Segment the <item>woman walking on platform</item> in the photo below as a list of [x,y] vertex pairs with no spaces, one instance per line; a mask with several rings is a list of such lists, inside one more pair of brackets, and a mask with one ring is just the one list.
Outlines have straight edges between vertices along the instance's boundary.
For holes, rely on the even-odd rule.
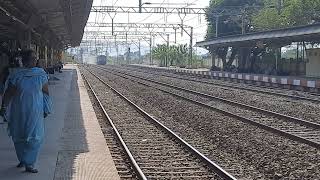
[[44,138],[44,119],[50,112],[51,106],[49,97],[48,82],[48,77],[44,70],[36,67],[37,62],[35,54],[32,50],[22,51],[22,61],[24,68],[22,68],[9,75],[7,82],[7,88],[4,97],[4,106],[6,110],[5,116],[6,115],[8,122],[8,128],[9,136],[11,136],[15,146],[16,154],[20,163],[16,167],[25,167],[27,172],[35,173],[39,172],[34,166],[42,143]]

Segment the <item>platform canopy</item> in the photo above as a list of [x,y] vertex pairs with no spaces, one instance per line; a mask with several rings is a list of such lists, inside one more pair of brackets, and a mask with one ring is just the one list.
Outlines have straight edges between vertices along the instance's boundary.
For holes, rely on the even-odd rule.
[[93,0],[13,0],[0,0],[0,40],[2,39],[23,38],[21,34],[26,31],[31,30],[32,36],[36,36],[39,39],[44,39],[48,42],[64,47],[69,46],[79,46],[83,35],[84,27],[87,21],[89,15]]
[[320,24],[311,24],[313,25],[302,26],[290,28],[267,31],[240,35],[227,36],[223,37],[216,38],[206,41],[197,42],[195,46],[200,47],[209,47],[207,46],[216,47],[236,46],[239,47],[253,47],[259,43],[280,45],[287,45],[293,42],[316,42],[314,43],[320,42]]

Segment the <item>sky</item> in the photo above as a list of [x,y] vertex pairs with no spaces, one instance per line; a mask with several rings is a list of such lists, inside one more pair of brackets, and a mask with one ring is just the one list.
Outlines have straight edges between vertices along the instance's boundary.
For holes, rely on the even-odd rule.
[[[124,13],[111,14],[105,13],[91,13],[88,22],[96,22],[111,23],[111,17],[114,16],[114,23],[147,23],[176,24],[181,23],[181,17],[183,20],[183,24],[191,26],[194,28],[194,36],[193,45],[198,41],[203,41],[206,33],[207,23],[204,15],[192,15],[180,16],[177,14],[155,14],[147,13],[143,14],[135,13],[130,14]],[[152,3],[152,5],[143,5],[146,7],[156,6],[169,7],[186,7],[188,3],[190,5],[187,7],[199,7],[203,8],[209,6],[209,0],[142,0],[143,3],[148,2]],[[114,6],[133,7],[137,7],[139,3],[139,0],[93,0],[93,6]],[[185,33],[181,36],[181,30],[177,30],[180,34],[177,34],[177,44],[189,44],[190,39],[188,35]],[[111,28],[96,27],[94,28],[90,27],[86,27],[85,30],[90,31],[98,31],[102,33],[105,32],[111,32]],[[149,52],[149,46],[147,42],[141,40],[142,54]],[[156,36],[154,40],[154,47],[157,44],[162,44],[166,43],[162,37]],[[116,52],[114,47],[108,47],[109,54],[114,55]],[[207,52],[205,49],[197,48],[196,50],[198,54],[203,54]],[[131,52],[137,51],[138,47],[132,43],[130,47]],[[125,46],[119,48],[119,53],[122,54],[127,51]],[[169,36],[170,44],[174,44],[174,34]],[[166,31],[173,31],[175,30],[163,29],[156,29],[155,31],[161,32]],[[109,40],[111,41],[107,44],[114,45],[114,40]],[[138,31],[144,31],[148,32],[148,29],[138,29]],[[114,29],[120,31],[125,30],[123,29]],[[134,29],[126,29],[127,30],[131,31]],[[137,40],[135,41],[138,45]]]

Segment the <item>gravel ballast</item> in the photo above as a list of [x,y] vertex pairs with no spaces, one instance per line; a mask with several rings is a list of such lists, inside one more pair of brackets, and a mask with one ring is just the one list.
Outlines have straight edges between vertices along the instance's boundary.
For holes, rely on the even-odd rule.
[[[215,173],[207,170],[206,165],[201,162],[193,155],[188,151],[184,150],[180,144],[175,142],[168,134],[163,132],[152,123],[146,119],[130,105],[118,96],[106,86],[97,79],[85,71],[83,72],[96,92],[103,105],[116,126],[131,152],[133,154],[141,168],[148,178],[153,179],[169,179],[179,177],[179,176],[184,177],[192,176],[196,179],[222,179],[217,177]],[[172,158],[167,158],[166,156],[170,157]]]
[[121,71],[132,74],[158,81],[163,82],[192,90],[197,91],[219,97],[254,106],[275,112],[299,118],[309,121],[320,123],[320,104],[315,103],[308,101],[289,98],[281,97],[274,95],[260,93],[243,90],[227,88],[207,84],[172,78],[154,75],[149,73],[133,72],[126,72],[125,69],[121,69],[117,68],[117,71],[121,70]]
[[100,70],[96,70],[101,75],[105,75],[104,80],[112,80],[110,83],[136,103],[155,116],[163,121],[163,123],[171,128],[195,146],[199,148],[205,154],[222,165],[230,169],[234,169],[234,174],[238,177],[246,179],[272,179],[276,178],[303,179],[314,179],[319,177],[319,151],[309,146],[292,141],[265,131],[231,118],[185,101],[164,93],[129,81],[106,73]]

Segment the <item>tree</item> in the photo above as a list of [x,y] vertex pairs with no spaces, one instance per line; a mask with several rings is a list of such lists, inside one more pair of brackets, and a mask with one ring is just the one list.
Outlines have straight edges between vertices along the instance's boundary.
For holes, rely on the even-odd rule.
[[167,51],[167,46],[165,45],[156,45],[158,46],[154,48],[152,53],[153,57],[154,58],[158,60],[160,60],[160,66],[165,66],[165,63]]
[[188,57],[188,47],[185,43],[184,45],[181,45],[175,46],[177,51],[176,61],[176,65],[180,67],[186,66],[186,62]]
[[320,22],[320,0],[286,0],[283,5],[280,9],[273,5],[279,0],[264,0],[263,5],[264,8],[257,13],[253,16],[253,26],[256,31],[275,29],[284,28],[303,25],[311,24],[316,22]]
[[188,48],[186,44],[184,45],[172,45],[168,47],[166,44],[161,44],[163,45],[156,45],[158,46],[153,49],[153,57],[159,61],[160,66],[169,66],[176,65],[181,67],[186,65],[185,64],[185,63],[188,57]]
[[[206,14],[206,18],[209,23],[206,36],[206,40],[208,40],[216,37],[216,33],[220,37],[232,35],[241,34],[244,28],[246,32],[250,30],[250,21],[242,22],[245,18],[247,12],[252,14],[252,10],[247,7],[252,6],[261,6],[262,0],[211,0],[208,10]],[[233,47],[221,47],[217,48],[209,47],[209,53],[217,55],[217,57],[221,59],[223,64],[223,69],[226,70],[230,69],[235,58],[239,51],[239,48]],[[231,52],[231,55],[227,62],[227,54],[230,48]],[[218,25],[218,29],[216,29],[216,24]],[[224,12],[228,12],[227,14]],[[249,16],[247,18],[251,18]]]
[[[243,27],[247,33],[258,31],[262,31],[274,29],[284,28],[315,23],[320,21],[320,0],[241,0],[211,0],[206,16],[209,25],[207,30],[206,39],[207,40],[215,38],[217,31],[218,37],[240,34]],[[242,71],[249,71],[253,69],[257,56],[261,54],[256,52],[263,52],[263,47],[250,47],[246,48],[224,47],[217,48],[209,47],[210,53],[215,55],[222,60],[223,64],[224,70],[228,70],[232,64],[237,54],[239,58],[239,69]],[[229,59],[226,58],[228,51],[231,51],[231,55]],[[223,12],[231,12],[231,14],[223,15]],[[221,16],[218,18],[215,16],[221,12]],[[216,29],[216,22],[218,19],[218,29]],[[283,1],[283,4],[278,3]]]

